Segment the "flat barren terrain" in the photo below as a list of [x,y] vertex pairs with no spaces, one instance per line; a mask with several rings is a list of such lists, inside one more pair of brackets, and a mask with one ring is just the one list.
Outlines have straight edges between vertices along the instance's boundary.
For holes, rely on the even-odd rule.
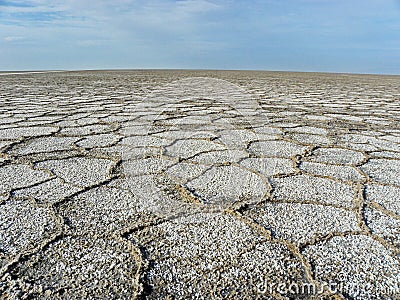
[[0,299],[363,299],[400,299],[400,76],[228,71],[90,71],[0,75]]

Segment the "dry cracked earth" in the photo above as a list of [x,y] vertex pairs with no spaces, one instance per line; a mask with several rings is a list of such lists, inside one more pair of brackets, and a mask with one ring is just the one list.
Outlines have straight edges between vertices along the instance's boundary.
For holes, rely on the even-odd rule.
[[400,77],[387,76],[259,72],[163,71],[98,71],[0,75],[0,299],[344,299],[400,299]]

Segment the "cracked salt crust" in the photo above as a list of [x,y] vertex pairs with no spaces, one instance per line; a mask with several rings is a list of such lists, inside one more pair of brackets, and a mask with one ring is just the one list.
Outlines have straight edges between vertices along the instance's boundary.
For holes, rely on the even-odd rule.
[[301,170],[312,174],[334,178],[341,180],[348,181],[363,181],[364,177],[357,169],[351,166],[343,165],[332,165],[319,163],[307,162],[302,162],[299,167]]
[[74,143],[79,140],[79,138],[57,137],[46,137],[42,138],[38,138],[27,144],[15,146],[10,152],[11,154],[24,155],[36,153],[46,152],[50,152],[66,150],[70,150],[74,149],[73,144]]
[[62,212],[61,215],[68,219],[69,227],[68,231],[78,232],[83,235],[92,232],[105,234],[111,232],[122,229],[133,221],[137,219],[137,205],[134,195],[126,191],[116,188],[111,188],[99,187],[80,194],[72,198],[67,204],[64,202],[60,208]]
[[15,256],[37,247],[53,234],[57,231],[57,222],[54,216],[48,209],[36,207],[27,200],[10,200],[0,206],[0,244],[1,248],[0,263],[0,269]]
[[77,186],[69,184],[58,178],[54,179],[50,180],[43,183],[37,184],[31,187],[21,189],[14,192],[14,195],[18,197],[33,197],[39,204],[50,203],[55,203],[61,201],[66,198],[76,193],[82,189]]
[[114,134],[98,134],[100,135],[95,135],[87,137],[77,143],[78,146],[86,148],[103,147],[111,146],[113,144],[117,142],[122,137]]
[[258,172],[263,175],[267,177],[280,174],[289,174],[297,172],[293,165],[293,161],[289,159],[281,158],[248,158],[241,161],[240,164],[247,168]]
[[3,261],[0,277],[0,298],[71,298],[81,295],[104,298],[245,299],[253,298],[278,299],[284,297],[309,298],[305,295],[280,294],[275,288],[260,296],[256,286],[266,282],[287,283],[313,283],[318,287],[327,281],[344,282],[345,294],[324,292],[320,299],[347,298],[396,298],[392,288],[400,283],[398,265],[399,195],[398,168],[400,148],[397,115],[398,77],[265,72],[209,71],[137,71],[66,72],[4,76],[0,85],[0,150],[0,238],[0,254]]
[[250,145],[249,150],[252,154],[253,153],[258,156],[288,157],[289,158],[294,156],[303,154],[309,148],[295,143],[279,140],[275,141],[265,141],[255,142]]
[[23,137],[31,137],[44,135],[48,135],[54,133],[58,130],[56,127],[16,127],[14,128],[0,129],[0,139],[6,140],[10,140],[19,139]]
[[194,163],[179,163],[171,166],[165,171],[170,177],[182,182],[182,183],[186,183],[186,182],[195,178],[199,176],[211,167],[205,165]]
[[400,278],[400,270],[398,260],[392,256],[390,251],[369,236],[358,235],[356,236],[347,236],[343,237],[337,236],[329,240],[308,247],[304,250],[304,254],[312,263],[315,267],[316,277],[319,280],[339,284],[343,284],[344,290],[348,295],[354,299],[364,299],[376,297],[381,298],[392,298],[399,294],[395,289],[399,282]]
[[4,193],[8,192],[12,189],[16,189],[30,186],[46,180],[51,178],[50,174],[40,170],[36,170],[27,165],[16,164],[14,165],[7,165],[0,167],[0,193]]
[[284,201],[295,201],[308,202],[308,201],[321,203],[322,204],[330,204],[350,208],[353,206],[353,200],[355,196],[355,192],[352,187],[346,184],[337,182],[333,180],[329,179],[315,177],[304,175],[296,175],[294,176],[270,179],[274,188],[273,195],[277,200]]
[[122,243],[111,239],[93,239],[86,237],[71,237],[67,236],[55,242],[45,249],[40,251],[13,271],[13,275],[22,279],[22,281],[14,283],[15,287],[11,286],[9,292],[13,297],[17,298],[21,296],[21,289],[28,290],[26,294],[32,297],[37,294],[51,295],[51,291],[62,291],[61,297],[72,298],[78,295],[84,295],[90,298],[97,297],[100,293],[107,298],[113,298],[117,297],[128,298],[138,290],[132,282],[131,274],[139,267],[128,247]]
[[226,148],[224,145],[204,140],[194,140],[188,139],[190,140],[179,140],[174,143],[166,148],[165,154],[169,156],[180,158],[188,158],[206,151],[220,150],[224,150]]
[[391,211],[399,216],[400,216],[400,201],[399,203],[400,195],[400,187],[388,186],[372,184],[365,187],[365,195],[366,201],[372,201],[377,203],[387,210]]
[[218,150],[216,151],[212,151],[204,153],[200,153],[189,159],[188,161],[192,161],[203,164],[209,164],[211,165],[229,163],[238,162],[243,159],[247,157],[248,157],[249,154],[245,151],[241,150]]
[[[252,298],[258,296],[257,285],[264,284],[266,280],[287,281],[299,282],[304,275],[299,261],[293,257],[284,245],[268,242],[250,227],[228,215],[207,213],[194,215],[180,218],[138,231],[131,238],[139,243],[143,243],[149,251],[149,259],[154,261],[149,271],[147,279],[153,290],[152,296],[156,298],[163,298],[169,295],[176,295],[178,299],[191,298],[195,295],[200,299],[224,299],[238,296]],[[209,288],[216,282],[220,282],[214,289]],[[216,232],[214,228],[220,228]]]
[[123,173],[128,176],[133,176],[151,174],[156,174],[166,169],[170,166],[174,164],[174,161],[170,161],[164,160],[160,158],[144,158],[146,159],[141,159],[124,161],[122,164]]
[[107,175],[114,164],[113,160],[79,157],[71,158],[59,160],[50,160],[37,163],[36,167],[46,169],[52,172],[57,176],[69,183],[80,186],[89,186],[105,180],[110,176]]
[[378,210],[367,207],[364,213],[366,221],[367,226],[371,229],[372,233],[378,236],[382,237],[392,243],[398,248],[400,245],[400,218],[396,219],[386,215]]
[[313,151],[313,155],[309,157],[310,160],[316,162],[336,164],[351,165],[355,165],[362,162],[366,157],[360,152],[355,151],[347,149],[339,148],[319,148]]
[[200,197],[205,203],[217,204],[230,203],[243,199],[247,199],[250,201],[255,201],[263,198],[268,189],[267,184],[263,181],[261,177],[255,174],[234,166],[223,166],[219,167],[214,167],[196,178],[187,183],[187,187]]
[[279,238],[285,239],[297,244],[301,244],[314,241],[333,233],[341,233],[353,231],[355,232],[360,230],[357,223],[357,219],[355,213],[351,211],[336,208],[323,205],[288,203],[266,203],[259,208],[253,207],[245,213],[263,226],[272,231],[273,235]]
[[400,186],[400,178],[398,175],[400,171],[400,160],[375,159],[370,159],[367,163],[361,166],[360,169],[365,172],[375,181],[387,184],[392,184]]

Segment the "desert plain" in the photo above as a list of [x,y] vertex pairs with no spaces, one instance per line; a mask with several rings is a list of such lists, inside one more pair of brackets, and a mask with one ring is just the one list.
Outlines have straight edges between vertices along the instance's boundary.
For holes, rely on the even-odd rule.
[[129,71],[88,71],[72,72],[0,74],[0,299],[400,299],[400,76],[240,71],[133,70]]

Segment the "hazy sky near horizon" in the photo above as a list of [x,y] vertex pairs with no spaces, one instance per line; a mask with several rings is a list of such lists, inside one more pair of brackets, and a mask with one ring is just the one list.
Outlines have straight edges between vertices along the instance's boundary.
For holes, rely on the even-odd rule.
[[243,69],[313,71],[400,74],[400,0],[197,0],[64,0],[0,0],[0,70],[87,69],[134,68]]

